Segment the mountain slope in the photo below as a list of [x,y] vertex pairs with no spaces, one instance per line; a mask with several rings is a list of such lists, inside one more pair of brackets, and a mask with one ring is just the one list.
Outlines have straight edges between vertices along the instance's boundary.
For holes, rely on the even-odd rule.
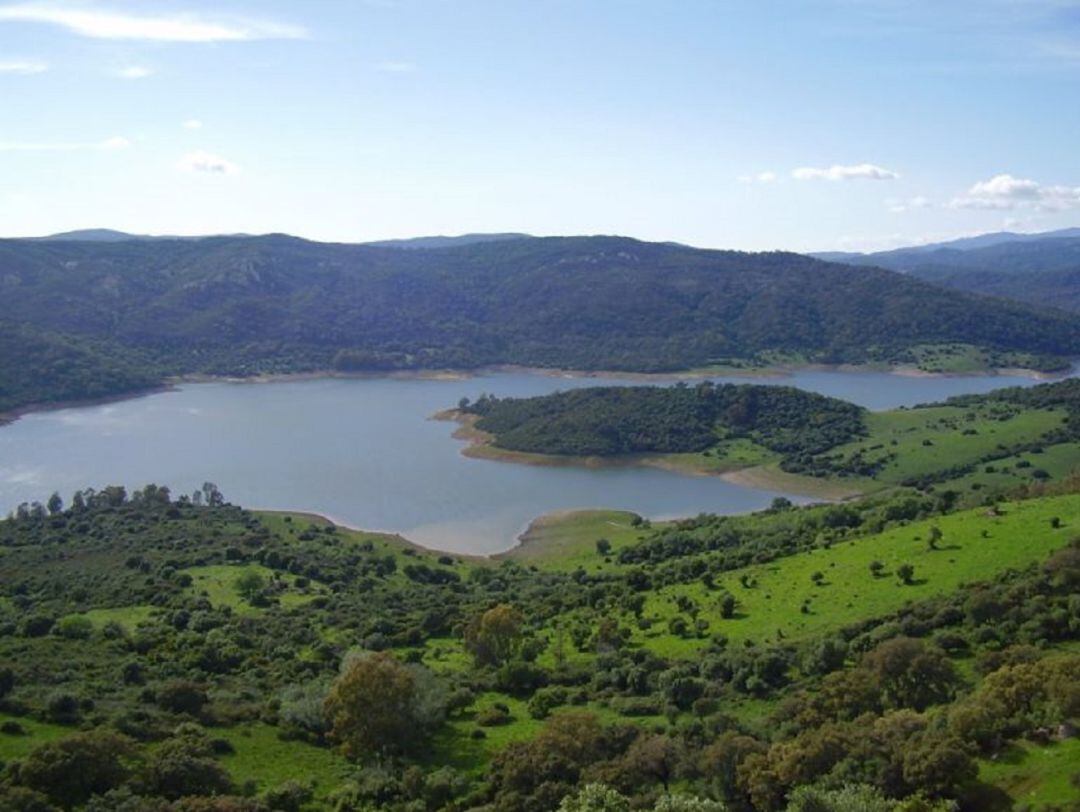
[[909,274],[946,287],[1004,297],[1039,305],[1080,311],[1080,229],[1065,229],[1059,231],[1033,235],[1003,233],[986,235],[932,246],[922,246],[869,254],[846,254],[834,253],[815,255],[824,259],[856,265],[872,265]]
[[336,367],[345,370],[430,367],[472,367],[495,364],[648,371],[681,369],[782,351],[810,362],[913,362],[913,349],[924,344],[962,343],[994,353],[1024,353],[1029,363],[1047,366],[1080,350],[1080,319],[936,288],[913,278],[878,269],[827,263],[795,254],[711,251],[611,237],[509,239],[434,250],[314,243],[283,235],[105,243],[0,240],[0,319],[79,338],[105,341],[143,355],[168,372],[252,373]]

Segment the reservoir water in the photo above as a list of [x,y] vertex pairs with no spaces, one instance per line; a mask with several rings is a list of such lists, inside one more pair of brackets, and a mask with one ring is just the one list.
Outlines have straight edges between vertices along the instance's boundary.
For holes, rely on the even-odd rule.
[[[764,507],[778,494],[731,484],[717,477],[693,477],[651,468],[583,468],[530,466],[466,458],[453,434],[454,424],[430,420],[432,414],[485,392],[501,396],[530,396],[573,387],[633,383],[625,379],[557,377],[524,373],[501,373],[461,379],[324,379],[262,383],[201,383],[119,402],[29,414],[0,429],[0,511],[6,513],[22,501],[45,500],[55,490],[67,501],[74,490],[120,483],[131,488],[152,482],[172,488],[175,494],[191,491],[206,481],[214,481],[230,501],[247,506],[320,512],[350,526],[397,532],[425,546],[462,553],[486,554],[508,549],[533,518],[557,510],[593,507],[629,509],[654,518],[749,511]],[[1005,376],[913,377],[866,372],[804,371],[786,377],[714,379],[794,385],[880,409],[936,401],[953,395],[1035,383],[1031,379]]]

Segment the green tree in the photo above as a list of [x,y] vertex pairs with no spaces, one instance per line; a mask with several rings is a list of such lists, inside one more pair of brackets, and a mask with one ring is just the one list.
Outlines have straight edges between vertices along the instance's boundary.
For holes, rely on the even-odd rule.
[[959,681],[952,664],[939,649],[927,647],[921,640],[904,637],[897,637],[882,643],[864,656],[861,665],[875,676],[886,704],[898,708],[913,708],[920,711],[932,704],[947,701],[952,695]]
[[500,665],[515,655],[520,648],[522,636],[523,615],[515,608],[506,604],[500,604],[476,616],[465,629],[465,647],[474,657],[478,665]]
[[330,735],[349,758],[360,759],[383,752],[392,754],[407,752],[422,745],[441,717],[438,696],[430,687],[431,677],[418,668],[406,666],[389,652],[364,653],[347,658],[340,675],[331,687],[325,702],[325,709],[330,725]]
[[603,784],[593,783],[585,785],[579,792],[564,797],[558,808],[558,812],[630,812],[631,807],[628,799],[617,791]]
[[92,795],[101,794],[121,785],[130,775],[129,765],[135,753],[130,739],[102,729],[71,736],[36,747],[17,767],[17,782],[46,796],[66,809],[85,803]]
[[256,570],[252,569],[247,569],[235,579],[234,586],[238,594],[243,598],[250,603],[257,599],[266,587],[266,582],[262,575]]

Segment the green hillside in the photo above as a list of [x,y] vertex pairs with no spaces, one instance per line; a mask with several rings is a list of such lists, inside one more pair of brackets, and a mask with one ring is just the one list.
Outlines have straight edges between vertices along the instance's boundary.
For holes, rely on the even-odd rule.
[[[116,810],[550,809],[589,782],[601,780],[649,810],[667,789],[735,809],[782,810],[816,784],[822,793],[852,782],[884,810],[915,794],[996,809],[1071,801],[1071,743],[1036,738],[1044,725],[1076,720],[1075,681],[1080,634],[1071,611],[1080,577],[1075,539],[1080,523],[1080,499],[1068,485],[1040,496],[956,512],[946,497],[905,492],[844,504],[794,508],[782,500],[757,515],[697,518],[654,525],[628,514],[601,512],[553,518],[535,526],[526,544],[500,561],[471,560],[418,550],[395,537],[349,530],[301,514],[252,513],[211,498],[209,508],[151,485],[130,495],[118,488],[80,492],[70,508],[34,509],[0,523],[0,757],[0,806],[5,808]],[[359,716],[326,714],[340,707],[363,709]],[[381,731],[371,744],[364,731],[377,721]]]
[[[894,272],[829,263],[794,254],[714,251],[614,237],[516,238],[419,248],[314,243],[282,235],[115,241],[0,240],[0,275],[7,294],[0,299],[0,322],[7,334],[25,343],[10,347],[18,375],[0,378],[0,401],[13,404],[131,391],[140,381],[187,373],[243,375],[310,370],[369,371],[426,368],[471,368],[499,364],[598,370],[669,371],[715,365],[759,365],[781,356],[797,363],[918,364],[929,346],[992,366],[1059,368],[1080,350],[1080,322],[1075,317],[938,288]],[[33,338],[17,332],[27,326],[55,335],[87,356],[82,374],[56,372],[30,388],[19,382],[44,351]],[[136,378],[117,378],[112,368],[133,369]]]

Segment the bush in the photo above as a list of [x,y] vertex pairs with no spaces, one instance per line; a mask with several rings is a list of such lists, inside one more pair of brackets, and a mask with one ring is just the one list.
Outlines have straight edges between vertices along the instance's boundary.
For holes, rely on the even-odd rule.
[[71,615],[61,619],[53,628],[53,633],[61,637],[68,639],[87,639],[92,635],[94,628],[92,621],[84,615]]
[[168,711],[179,714],[198,715],[208,700],[206,693],[201,686],[188,680],[176,680],[166,684],[157,691],[157,702],[159,706]]

